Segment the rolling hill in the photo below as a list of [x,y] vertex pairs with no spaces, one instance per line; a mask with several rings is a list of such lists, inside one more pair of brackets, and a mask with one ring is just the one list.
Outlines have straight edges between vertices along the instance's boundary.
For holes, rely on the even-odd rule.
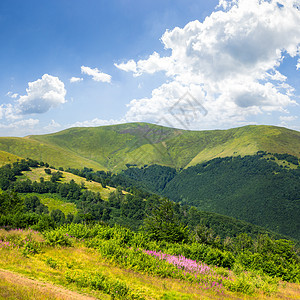
[[247,126],[225,130],[193,131],[176,129],[145,123],[129,123],[125,124],[87,128],[72,128],[52,134],[42,135],[34,135],[23,138],[0,138],[0,150],[22,157],[45,161],[57,167],[90,167],[96,170],[107,170],[118,172],[126,168],[126,164],[139,166],[157,164],[172,167],[176,169],[185,168],[218,157],[245,155],[254,154],[258,151],[265,151],[273,153],[287,153],[300,157],[300,133],[286,128],[271,126]]

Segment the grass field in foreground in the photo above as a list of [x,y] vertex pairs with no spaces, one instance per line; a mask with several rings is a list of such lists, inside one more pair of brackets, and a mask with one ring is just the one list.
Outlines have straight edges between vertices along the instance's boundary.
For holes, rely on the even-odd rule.
[[[72,294],[72,292],[66,292],[67,298],[60,297],[62,288],[81,294],[79,299],[85,299],[85,295],[89,295],[98,299],[114,299],[114,298],[90,287],[82,287],[67,280],[68,273],[88,274],[101,273],[115,282],[117,281],[121,282],[130,288],[139,297],[134,299],[171,299],[257,299],[299,299],[300,291],[300,284],[280,283],[278,292],[269,296],[260,293],[250,296],[225,290],[222,293],[211,289],[200,289],[197,284],[181,280],[176,279],[153,276],[120,267],[113,261],[103,258],[97,250],[85,247],[83,241],[73,240],[73,247],[53,247],[44,245],[38,254],[32,255],[25,252],[23,247],[8,246],[2,243],[0,249],[0,299],[77,299],[78,294]],[[43,238],[40,233],[27,230],[15,230],[8,232],[0,229],[0,235],[1,239],[8,239],[15,235],[14,240],[27,238],[29,233],[32,239],[43,244]],[[8,277],[8,273],[4,271],[10,271],[19,274],[25,277],[14,276]],[[41,290],[41,281],[45,283],[46,289]],[[40,282],[32,281],[29,283],[27,277]],[[51,284],[56,285],[51,287]]]

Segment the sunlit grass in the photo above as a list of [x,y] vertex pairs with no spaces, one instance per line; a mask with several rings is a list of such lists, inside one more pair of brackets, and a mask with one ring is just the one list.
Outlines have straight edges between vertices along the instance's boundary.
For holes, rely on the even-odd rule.
[[0,151],[0,167],[7,164],[10,164],[17,161],[22,159],[22,158],[18,156],[4,151]]
[[[202,299],[217,298],[212,293],[199,290],[196,285],[172,279],[155,277],[139,273],[121,268],[111,262],[105,261],[96,250],[85,248],[82,242],[76,242],[74,247],[69,248],[59,247],[61,248],[43,247],[42,253],[27,257],[23,256],[19,249],[15,248],[5,248],[0,250],[0,268],[9,270],[20,273],[28,277],[44,281],[50,282],[80,291],[86,292],[89,289],[81,289],[73,285],[66,284],[65,273],[71,271],[87,272],[92,274],[96,272],[100,272],[111,278],[121,281],[130,286],[132,290],[141,295],[144,295],[145,299],[159,299],[163,297],[166,299],[199,299],[201,294]],[[89,290],[90,293],[103,299],[102,293]],[[52,261],[52,265],[46,262]]]
[[[115,191],[115,187],[109,187],[103,188],[101,184],[101,183],[96,182],[92,181],[87,181],[86,179],[68,172],[61,171],[59,172],[62,172],[63,176],[60,180],[61,183],[68,183],[72,180],[74,180],[78,185],[84,184],[85,188],[86,188],[91,191],[96,193],[100,193],[102,199],[107,200],[111,192]],[[44,168],[45,170],[45,167],[41,167],[39,168],[34,168],[33,167],[31,171],[24,171],[22,176],[18,178],[22,180],[27,179],[28,179],[39,182],[41,177],[43,177],[45,181],[49,181],[51,177],[51,175],[45,173]],[[51,168],[51,172],[57,172],[57,170]]]
[[23,138],[9,137],[0,137],[0,150],[19,156],[23,158],[29,158],[34,159],[38,161],[43,161],[55,166],[56,167],[74,167],[78,168],[88,167],[96,169],[106,169],[98,163],[89,159],[82,157],[71,151],[67,149],[69,148],[63,149],[56,145],[43,142],[36,141],[27,137]]
[[[77,244],[77,248],[45,248],[44,253],[24,259],[24,258],[17,249],[5,249],[0,252],[0,267],[23,274],[28,277],[50,282],[63,286],[67,286],[82,292],[86,292],[86,289],[79,289],[74,285],[68,285],[65,280],[65,272],[72,270],[84,271],[89,273],[100,272],[109,277],[120,280],[126,283],[135,291],[144,295],[146,299],[158,299],[162,297],[167,297],[164,299],[199,299],[199,295],[204,295],[202,299],[206,299],[206,293],[209,300],[208,293],[198,290],[196,285],[170,279],[164,279],[146,275],[120,268],[102,259],[100,255],[95,250],[87,249]],[[57,263],[56,270],[45,263],[48,257]],[[101,300],[103,294],[98,292],[93,292],[94,295],[101,296]]]
[[65,215],[66,217],[69,213],[70,214],[76,215],[78,211],[75,204],[74,203],[66,202],[61,199],[59,195],[46,193],[46,194],[31,193],[21,194],[22,193],[18,194],[23,198],[25,198],[31,196],[37,196],[43,204],[47,206],[49,210],[49,212],[56,209],[60,209]]
[[[90,248],[86,248],[83,241],[73,239],[73,247],[50,247],[43,243],[43,238],[40,233],[29,230],[14,230],[10,231],[0,230],[0,236],[4,240],[14,240],[18,237],[25,238],[30,234],[33,240],[40,242],[43,245],[39,254],[24,256],[21,250],[16,247],[0,247],[0,269],[10,270],[32,279],[38,280],[55,284],[82,293],[87,293],[99,299],[110,299],[110,296],[104,294],[100,291],[93,290],[89,287],[81,287],[73,283],[68,282],[66,274],[82,274],[85,276],[93,276],[93,274],[102,274],[111,280],[119,281],[129,287],[137,295],[146,299],[295,299],[299,299],[300,291],[300,286],[296,284],[280,284],[278,292],[269,297],[261,292],[257,293],[252,296],[245,295],[238,293],[230,292],[225,289],[220,292],[217,290],[199,288],[199,284],[183,280],[154,276],[141,272],[124,268],[109,259],[105,259],[97,250]],[[0,271],[0,299],[35,299],[62,299],[59,294],[54,294],[48,289],[44,289],[40,290],[40,287],[22,280],[15,281],[9,278]],[[40,294],[42,298],[38,298],[37,294]]]
[[[255,154],[259,149],[272,153],[287,153],[300,157],[299,149],[300,145],[299,132],[275,126],[247,126],[225,130],[193,131],[180,130],[143,123],[132,123],[112,126],[105,126],[93,128],[71,128],[57,133],[23,138],[0,138],[0,150],[24,157],[46,162],[57,167],[69,167],[78,168],[89,167],[95,170],[107,170],[118,172],[125,168],[126,163],[142,165],[147,164],[159,164],[177,168],[183,168],[219,157]],[[136,159],[142,157],[140,164]]]

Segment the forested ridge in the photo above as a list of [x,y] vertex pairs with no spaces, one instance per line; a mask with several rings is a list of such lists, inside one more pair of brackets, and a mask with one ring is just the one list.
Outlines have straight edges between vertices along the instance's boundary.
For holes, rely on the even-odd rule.
[[218,158],[178,171],[172,168],[156,165],[139,168],[131,167],[124,171],[121,176],[129,178],[136,185],[149,191],[163,195],[178,203],[194,206],[202,211],[213,212],[243,220],[298,239],[300,230],[300,171],[298,158],[287,154],[272,154],[258,151],[258,155]]
[[[0,168],[0,187],[3,191],[0,195],[1,202],[0,209],[0,225],[16,227],[25,224],[39,228],[49,227],[55,227],[55,223],[59,224],[103,221],[109,224],[119,224],[136,230],[142,225],[145,218],[160,202],[161,197],[145,189],[134,186],[134,181],[126,178],[122,175],[116,175],[109,172],[99,171],[95,172],[90,168],[66,170],[84,178],[101,183],[105,188],[107,184],[116,188],[115,192],[111,193],[107,201],[103,200],[100,194],[88,190],[83,183],[78,184],[73,180],[67,183],[61,183],[62,171],[50,169],[48,164],[31,160],[23,160]],[[200,211],[194,207],[187,205],[174,204],[175,213],[181,222],[192,229],[200,226],[210,237],[214,236],[223,239],[227,237],[234,237],[242,233],[246,233],[253,237],[266,233],[275,238],[284,238],[282,235],[267,231],[261,227],[257,226],[222,215]],[[50,195],[57,197],[66,203],[74,203],[79,211],[75,215],[70,213],[66,215],[58,208],[51,211],[40,201],[39,195]],[[44,174],[51,175],[50,180],[45,180],[43,176],[37,181],[32,181],[28,179],[22,179],[22,172],[36,167],[44,168]]]

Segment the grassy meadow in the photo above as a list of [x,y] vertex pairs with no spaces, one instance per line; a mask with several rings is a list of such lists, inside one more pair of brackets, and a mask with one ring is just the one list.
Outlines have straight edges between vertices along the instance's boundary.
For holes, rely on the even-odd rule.
[[[107,200],[109,196],[110,193],[115,191],[116,189],[113,187],[109,187],[103,188],[101,184],[97,182],[91,181],[86,180],[86,179],[73,174],[68,172],[60,171],[62,174],[62,178],[60,178],[60,182],[63,183],[68,183],[72,180],[74,180],[77,184],[82,185],[87,189],[91,191],[96,193],[100,193],[102,199]],[[45,181],[49,181],[51,178],[51,174],[46,174],[44,170],[45,170],[45,167],[41,167],[39,168],[32,168],[32,170],[28,171],[24,171],[22,176],[19,177],[20,180],[24,180],[29,179],[32,181],[37,181],[39,182],[41,177],[43,177]],[[51,173],[53,172],[57,172],[57,170],[49,168],[51,169]],[[125,190],[124,193],[126,193]]]
[[57,209],[61,210],[65,215],[71,214],[76,215],[78,211],[77,207],[74,203],[66,202],[58,195],[56,194],[52,194],[48,193],[44,194],[31,193],[28,193],[24,194],[20,194],[20,196],[24,199],[29,196],[35,196],[39,198],[41,203],[42,203],[47,206],[50,212]]
[[[93,238],[88,236],[86,227],[79,225],[73,228],[69,227],[69,231],[76,235],[78,229],[78,236],[87,234],[85,238],[80,238],[64,233],[68,228],[64,228],[43,234],[30,230],[0,230],[0,299],[77,299],[78,295],[83,300],[88,296],[100,299],[299,299],[300,289],[299,284],[284,283],[278,280],[272,280],[266,277],[236,270],[234,272],[212,266],[204,266],[208,272],[202,270],[196,275],[185,265],[184,269],[174,266],[171,261],[167,262],[154,256],[149,255],[143,250],[132,247],[127,248],[118,232],[110,239],[101,234],[101,230],[98,226],[98,234]],[[13,276],[4,271],[13,272],[24,277]],[[109,247],[112,243],[116,244],[113,250]],[[123,253],[127,253],[128,258],[119,255]],[[33,281],[28,282],[27,277]],[[223,285],[216,283],[222,281]]]
[[[275,240],[257,232],[257,238],[250,238],[246,232],[226,237],[214,236],[211,229],[202,224],[196,208],[183,211],[181,206],[153,194],[140,190],[120,174],[104,173],[103,185],[61,170],[62,177],[54,179],[58,168],[92,168],[90,179],[94,170],[109,170],[117,173],[125,167],[127,172],[133,172],[134,166],[142,167],[140,171],[145,175],[147,170],[145,165],[160,164],[147,178],[149,185],[152,179],[160,184],[164,179],[168,183],[168,175],[161,166],[171,166],[180,176],[172,190],[178,196],[184,192],[186,197],[198,192],[194,182],[202,169],[201,180],[208,178],[205,187],[211,188],[211,178],[216,178],[217,171],[211,176],[204,176],[209,169],[209,165],[201,166],[196,164],[218,157],[235,156],[233,160],[248,159],[246,155],[255,154],[262,149],[279,155],[267,154],[258,161],[268,163],[263,159],[275,161],[285,171],[272,174],[279,175],[289,169],[289,173],[298,172],[298,166],[281,157],[279,153],[289,153],[299,158],[300,132],[272,126],[248,126],[228,130],[200,131],[186,131],[143,123],[134,123],[94,128],[73,128],[52,134],[22,138],[0,138],[0,160],[2,164],[18,162],[23,157],[30,157],[38,162],[26,161],[1,168],[0,215],[0,299],[189,299],[300,299],[299,252],[293,242],[285,239]],[[195,224],[196,228],[190,228],[178,216],[189,217]],[[217,226],[224,226],[226,233],[235,225],[225,221]],[[238,190],[237,201],[249,201]],[[190,191],[185,191],[179,186],[186,181]],[[222,177],[233,178],[234,171],[230,170]],[[45,171],[46,167],[42,160],[50,164],[49,175]],[[220,189],[222,181],[216,179],[216,190]],[[289,184],[296,185],[289,177],[284,177]],[[249,190],[253,190],[248,180],[245,185]],[[278,199],[278,210],[284,211]],[[223,184],[226,190],[234,185]],[[224,202],[225,195],[222,191],[220,199]],[[200,172],[193,173],[194,168],[201,168]],[[260,187],[258,179],[253,186]],[[297,212],[290,204],[291,212]],[[229,206],[233,212],[232,201]],[[279,214],[275,218],[278,224]],[[147,223],[151,228],[147,232]]]

